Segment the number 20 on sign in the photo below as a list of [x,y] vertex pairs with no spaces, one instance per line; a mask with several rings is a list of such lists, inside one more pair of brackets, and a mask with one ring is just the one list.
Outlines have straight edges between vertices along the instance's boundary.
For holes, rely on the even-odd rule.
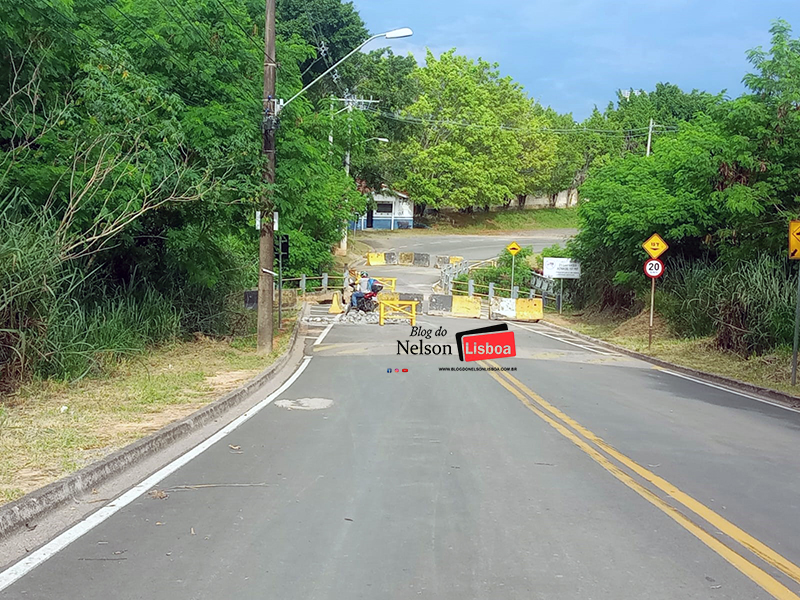
[[664,272],[664,264],[661,260],[657,259],[650,259],[645,262],[644,267],[644,271],[647,276],[652,279],[658,278],[662,276]]

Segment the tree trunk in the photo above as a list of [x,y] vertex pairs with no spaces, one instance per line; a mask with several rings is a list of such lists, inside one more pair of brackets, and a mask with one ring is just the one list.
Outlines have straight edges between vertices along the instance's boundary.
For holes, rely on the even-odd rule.
[[527,195],[523,194],[521,194],[517,196],[518,204],[518,208],[520,209],[524,209],[526,203],[527,197]]
[[550,194],[549,199],[549,205],[551,208],[555,208],[557,203],[558,193],[553,193],[555,194]]

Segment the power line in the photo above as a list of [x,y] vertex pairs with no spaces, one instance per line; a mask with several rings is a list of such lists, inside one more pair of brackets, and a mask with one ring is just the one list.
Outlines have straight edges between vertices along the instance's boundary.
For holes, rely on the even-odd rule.
[[225,12],[234,22],[245,35],[254,47],[268,59],[271,63],[276,63],[275,59],[268,54],[265,48],[255,41],[248,31],[243,27],[239,21],[228,9],[221,0],[215,0]]
[[[397,121],[418,124],[450,125],[467,128],[490,129],[508,131],[541,132],[561,134],[587,133],[606,134],[610,136],[646,137],[649,128],[639,128],[623,130],[597,129],[581,127],[571,128],[551,128],[547,127],[533,128],[524,128],[512,126],[495,124],[480,124],[461,121],[443,120],[430,117],[413,117],[384,112],[369,108],[364,109],[383,117]],[[677,127],[662,126],[664,132],[671,132],[678,131]]]
[[132,18],[117,7],[113,1],[107,4],[137,28],[147,37],[163,50],[167,55],[182,66],[188,71],[192,71],[192,68],[182,61],[183,60],[178,61],[173,51],[169,48],[165,46],[158,40],[152,36]]
[[182,7],[179,0],[172,0],[172,3],[178,10],[193,29],[197,32],[201,39],[205,37],[205,35],[197,26],[192,19],[191,20]]
[[[308,3],[306,6],[306,14],[309,24],[309,29],[311,34],[314,38],[318,52],[327,67],[331,67],[330,57],[324,36],[316,30],[318,23],[313,19]],[[334,69],[330,76],[335,86],[343,97],[349,96],[349,89],[343,88],[341,83],[341,79],[338,70]]]

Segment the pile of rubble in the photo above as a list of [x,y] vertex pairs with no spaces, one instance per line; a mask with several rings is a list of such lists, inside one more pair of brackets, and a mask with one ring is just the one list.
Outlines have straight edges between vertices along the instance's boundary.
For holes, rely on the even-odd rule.
[[338,315],[339,320],[336,322],[358,324],[379,324],[379,316],[377,312],[370,312],[366,313],[362,311],[352,310],[347,314]]
[[379,324],[379,316],[377,312],[372,312],[366,313],[362,311],[357,311],[353,310],[348,314],[340,314],[311,317],[305,319],[306,322],[329,323],[369,324]]
[[[379,316],[377,312],[370,312],[366,313],[361,311],[352,311],[348,314],[343,314],[308,317],[303,320],[308,323],[333,323],[356,324],[379,324]],[[391,318],[386,318],[385,324],[397,324],[408,323],[407,319]]]

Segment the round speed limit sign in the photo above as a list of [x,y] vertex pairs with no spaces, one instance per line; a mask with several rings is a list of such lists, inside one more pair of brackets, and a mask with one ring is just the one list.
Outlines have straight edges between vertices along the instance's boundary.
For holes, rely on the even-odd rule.
[[644,264],[644,271],[646,275],[652,279],[658,278],[662,276],[664,272],[664,265],[662,261],[658,259],[648,259]]

